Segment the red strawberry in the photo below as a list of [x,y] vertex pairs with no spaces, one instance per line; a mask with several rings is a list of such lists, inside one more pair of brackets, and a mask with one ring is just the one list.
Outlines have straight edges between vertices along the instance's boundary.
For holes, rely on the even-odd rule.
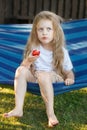
[[39,56],[40,55],[40,51],[38,50],[33,50],[32,53],[33,56]]

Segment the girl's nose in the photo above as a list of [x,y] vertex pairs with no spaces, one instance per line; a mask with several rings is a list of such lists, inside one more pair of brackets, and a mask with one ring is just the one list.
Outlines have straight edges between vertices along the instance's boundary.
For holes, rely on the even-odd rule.
[[45,28],[43,31],[44,36],[46,33],[47,35],[47,30]]

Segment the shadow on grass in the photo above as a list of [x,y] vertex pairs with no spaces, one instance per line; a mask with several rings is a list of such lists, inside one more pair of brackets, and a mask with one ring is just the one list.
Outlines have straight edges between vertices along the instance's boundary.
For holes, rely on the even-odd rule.
[[[15,117],[7,118],[3,118],[2,115],[5,112],[7,112],[13,109],[14,107],[14,94],[12,89],[8,87],[8,88],[7,87],[5,92],[5,88],[2,88],[2,91],[0,91],[0,97],[1,101],[0,106],[0,129],[4,129],[9,130],[7,129],[18,130],[33,130],[31,129],[38,130],[46,130],[50,129],[47,126],[47,117],[45,111],[45,107],[43,102],[41,96],[31,95],[33,94],[27,93],[26,94],[24,105],[24,116],[21,118],[13,118]],[[55,97],[55,105],[54,103],[55,112],[60,122],[60,125],[52,129],[57,130],[80,130],[83,128],[84,128],[83,130],[86,130],[87,126],[87,91],[83,90],[77,90],[79,91],[75,91],[67,93],[66,93],[56,96]],[[7,91],[7,89],[9,89],[9,91]]]

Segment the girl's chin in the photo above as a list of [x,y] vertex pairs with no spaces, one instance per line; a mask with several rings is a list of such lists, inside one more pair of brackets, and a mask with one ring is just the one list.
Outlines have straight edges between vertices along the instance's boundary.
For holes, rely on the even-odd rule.
[[42,44],[49,44],[51,42],[47,42],[46,41],[42,42]]

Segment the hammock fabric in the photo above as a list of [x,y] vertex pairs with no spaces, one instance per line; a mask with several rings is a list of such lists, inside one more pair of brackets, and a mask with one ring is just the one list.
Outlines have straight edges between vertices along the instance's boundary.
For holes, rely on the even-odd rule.
[[[74,84],[70,86],[65,86],[64,83],[55,83],[53,84],[54,90],[54,94],[57,95],[62,93],[67,92],[74,90],[76,90],[82,88],[87,87],[87,19],[83,19],[79,20],[74,20],[67,22],[62,23],[62,27],[64,31],[66,39],[67,48],[69,52],[74,68],[75,76],[76,79]],[[32,25],[33,24],[18,24],[10,25],[3,24],[1,25],[0,26],[0,84],[8,84],[13,85],[15,72],[16,69],[20,64],[22,60],[23,53],[28,37],[31,31]],[[27,90],[32,93],[38,95],[40,95],[39,85],[36,83],[31,83],[29,82],[27,86]]]

